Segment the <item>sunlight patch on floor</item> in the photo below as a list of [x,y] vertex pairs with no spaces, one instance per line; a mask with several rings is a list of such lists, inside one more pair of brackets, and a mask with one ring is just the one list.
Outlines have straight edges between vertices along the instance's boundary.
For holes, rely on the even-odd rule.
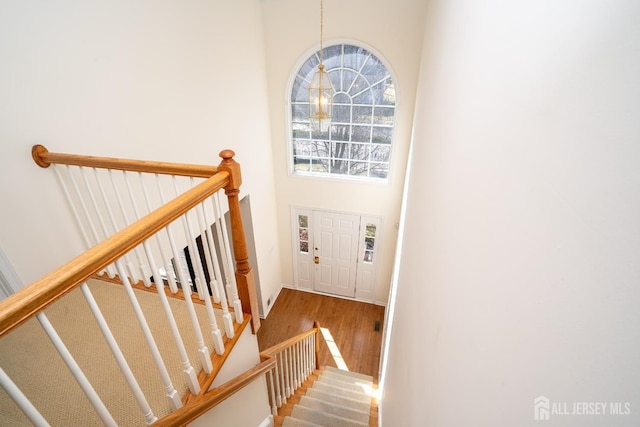
[[333,338],[330,332],[327,328],[321,327],[321,332],[326,343],[335,362],[337,367],[342,370],[349,371],[349,369],[340,352],[338,347]]

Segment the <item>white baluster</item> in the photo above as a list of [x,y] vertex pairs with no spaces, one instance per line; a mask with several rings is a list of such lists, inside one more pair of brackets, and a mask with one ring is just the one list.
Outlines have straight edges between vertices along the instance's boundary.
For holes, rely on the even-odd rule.
[[[139,220],[141,217],[136,201],[134,197],[132,189],[131,184],[125,171],[123,171],[123,175],[128,192],[130,202],[133,208],[135,214],[135,218]],[[147,266],[144,262],[141,256],[141,263],[140,267],[143,272],[144,284],[146,287],[150,287],[152,285],[150,277],[153,273],[147,270]]]
[[122,261],[118,260],[116,263],[119,273],[123,277],[122,281],[144,335],[154,361],[163,381],[169,402],[171,406],[174,410],[180,408],[182,405],[180,398],[172,383],[163,360],[151,332],[143,312],[139,304],[132,288],[126,275]]
[[[108,170],[111,183],[117,199],[118,205],[126,226],[130,225],[131,223],[126,212],[125,206],[121,197],[120,192],[114,180],[112,170]],[[134,248],[132,252],[137,261],[139,272],[141,273],[142,279],[145,284],[149,281],[148,287],[150,284],[149,279],[150,273],[149,275],[143,261],[144,257],[141,253],[141,249],[139,245]],[[134,268],[132,262],[128,263],[125,259],[125,263],[132,277],[138,283],[140,279],[137,273],[137,269]],[[123,170],[123,178],[126,179],[125,173]]]
[[212,240],[210,246],[208,228],[209,229],[208,223],[204,217],[204,213],[202,207],[202,203],[201,203],[194,209],[197,217],[200,233],[201,240],[205,257],[205,261],[210,280],[209,281],[209,288],[213,297],[215,302],[219,303],[221,300],[219,289],[217,284],[218,280],[215,272],[213,266],[211,246],[215,246]]
[[280,376],[282,385],[281,390],[282,399],[282,403],[284,406],[287,402],[287,396],[286,365],[284,359],[284,350],[277,355],[279,361],[280,367]]
[[199,383],[196,376],[196,373],[189,360],[181,335],[164,289],[164,285],[158,268],[147,240],[143,243],[143,247],[147,256],[150,266],[152,270],[157,292],[161,302],[162,307],[165,313],[175,344],[179,354],[183,368],[183,374],[192,394],[198,394],[200,390]]
[[[79,201],[87,222],[94,238],[94,244],[100,243],[100,239],[93,223],[93,219],[90,215],[78,186],[77,182],[74,177],[70,170],[69,166],[67,166],[67,170],[69,178],[73,185],[76,194]],[[115,273],[111,265],[106,267],[107,274],[111,278],[115,278]],[[91,243],[88,247],[92,247]]]
[[[172,293],[176,293],[178,289],[177,285],[175,281],[175,275],[171,263],[169,259],[165,254],[164,248],[162,243],[157,233],[155,236],[157,246],[158,246],[167,277],[170,289]],[[148,193],[141,173],[138,174],[149,214],[152,210],[152,209]],[[164,286],[164,282],[160,282],[163,286]],[[157,173],[156,178],[157,180]]]
[[306,336],[302,341],[302,349],[303,367],[303,371],[304,379],[306,380],[310,374],[309,371],[308,349],[308,338],[310,337]]
[[297,386],[296,388],[300,387],[302,383],[302,377],[301,372],[302,362],[301,364],[300,342],[296,342],[293,346],[292,352],[293,351],[295,355],[294,360],[295,360],[296,378],[296,382]]
[[147,424],[151,424],[157,420],[144,394],[132,372],[103,315],[88,286],[85,281],[80,287],[84,296],[109,347],[115,360],[124,376],[135,398],[137,403],[145,417]]
[[[93,168],[94,174],[95,179],[98,185],[103,202],[106,207],[111,224],[112,228],[114,232],[118,232],[120,228],[119,227],[116,220],[112,210],[110,201],[107,197],[105,192],[104,187],[98,176],[95,168]],[[128,268],[129,273],[135,284],[140,280],[129,258],[129,254],[124,254],[124,261]]]
[[287,373],[287,397],[291,397],[295,390],[293,377],[293,373],[291,361],[291,355],[288,347],[287,349],[284,350]]
[[[171,223],[165,229],[176,265],[178,278],[182,286],[184,297],[184,301],[186,305],[195,335],[198,348],[198,354],[204,370],[207,374],[211,373],[213,369],[209,351],[204,341],[201,329],[191,296],[191,289],[188,280],[185,275],[184,267],[182,264],[182,259],[176,245],[171,228]],[[165,205],[165,200],[157,175],[155,175],[162,204]]]
[[[233,320],[229,311],[225,289],[223,283],[223,276],[220,268],[217,251],[215,247],[215,242],[211,231],[211,227],[206,227],[205,234],[206,232],[206,237],[210,242],[209,248],[213,262],[215,277],[219,280],[214,280],[214,286],[218,289],[218,293],[222,295],[220,301],[223,313],[223,322],[226,334],[228,338],[233,338],[234,335]],[[208,217],[206,208],[201,204],[201,208],[203,213],[205,224],[212,224],[211,220]],[[203,236],[203,242],[205,239]]]
[[275,383],[276,401],[276,405],[279,409],[282,405],[282,401],[280,387],[281,377],[280,379],[279,364],[279,359],[276,355],[276,363],[274,368],[275,372],[275,379],[274,377]]
[[60,173],[58,165],[53,165],[54,170],[59,181],[77,224],[81,232],[85,245],[87,249],[93,246],[83,225],[78,212],[69,192],[67,187]]
[[49,321],[44,312],[40,312],[36,317],[56,349],[83,391],[96,411],[103,423],[107,426],[117,427],[117,424],[98,395],[69,351]]
[[217,354],[222,355],[224,352],[224,346],[221,333],[218,327],[216,318],[213,309],[210,296],[205,285],[206,281],[203,270],[203,268],[195,238],[189,238],[189,236],[194,236],[192,228],[187,214],[183,215],[183,219],[187,229],[186,231],[189,244],[188,245],[191,259],[196,271],[196,285],[197,285],[200,298],[204,300],[211,328],[211,332],[214,340],[214,348]]
[[[203,288],[207,288],[202,283],[206,283],[204,276],[203,269],[195,238],[187,212],[182,216],[184,232],[186,237],[191,259],[194,266],[196,286],[201,300],[204,300],[205,306],[209,321],[214,344],[214,349],[218,355],[224,354],[224,345],[221,332],[218,328],[210,297],[208,292],[203,292]],[[178,192],[176,177],[173,176],[174,188],[177,196]]]
[[32,404],[10,378],[0,366],[0,386],[6,391],[9,396],[23,412],[34,426],[39,427],[47,427],[51,425],[46,420]]
[[[111,234],[108,229],[105,223],[103,218],[102,213],[97,203],[92,189],[89,183],[85,174],[85,167],[80,167],[80,173],[83,180],[91,202],[93,206],[95,213],[103,233],[105,239],[109,237]],[[107,267],[111,269],[111,266]]]
[[313,364],[312,347],[312,343],[314,339],[314,335],[310,335],[307,339],[307,368],[308,372],[307,375],[310,376],[313,372],[315,368]]
[[315,338],[313,337],[315,336],[311,335],[307,338],[307,347],[306,345],[307,351],[307,364],[308,376],[309,376],[313,373],[314,367],[312,364],[311,347],[311,341]]
[[295,354],[293,350],[293,346],[288,348],[290,361],[291,377],[290,375],[291,382],[291,386],[292,394],[295,393],[295,389],[297,388],[297,383],[295,363]]
[[295,347],[291,346],[288,349],[290,361],[291,377],[291,385],[292,393],[294,393],[296,388],[297,388],[297,373],[296,364],[295,357],[296,359],[294,348]]
[[234,259],[231,253],[231,249],[226,224],[225,216],[220,207],[219,194],[222,190],[215,193],[212,198],[212,202],[216,219],[215,223],[220,242],[224,250],[221,250],[224,271],[226,280],[227,294],[232,296],[230,298],[233,306],[237,324],[244,321],[241,303],[238,293],[235,275]]
[[298,387],[302,386],[301,385],[304,380],[303,375],[304,369],[303,350],[301,341],[300,341],[296,344],[297,348],[298,370]]
[[272,369],[267,372],[267,380],[269,387],[270,395],[269,393],[270,399],[270,401],[271,411],[273,415],[277,415],[276,396],[275,398],[274,389],[274,384],[273,369]]

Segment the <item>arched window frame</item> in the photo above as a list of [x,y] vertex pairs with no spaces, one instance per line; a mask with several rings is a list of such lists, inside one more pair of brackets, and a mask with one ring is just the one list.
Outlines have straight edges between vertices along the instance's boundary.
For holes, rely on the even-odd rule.
[[[333,82],[336,90],[334,101],[334,117],[330,131],[324,133],[313,131],[308,120],[304,120],[308,115],[308,96],[302,100],[298,97],[296,105],[292,99],[295,90],[301,86],[298,77],[303,70],[308,77],[302,91],[308,93],[308,84],[319,63],[319,48],[312,49],[302,56],[292,71],[286,93],[289,171],[291,175],[318,177],[325,179],[331,178],[373,182],[388,182],[392,160],[395,131],[396,111],[398,104],[398,86],[395,74],[385,58],[373,48],[362,43],[349,40],[340,40],[325,44],[323,51],[323,63]],[[388,81],[392,83],[390,95],[394,102],[368,104],[372,109],[369,123],[359,123],[351,116],[348,122],[341,117],[341,98],[343,90],[336,83],[336,72],[335,59],[339,58],[341,65],[339,71],[348,69],[342,62],[345,55],[335,56],[331,51],[345,46],[350,49],[357,49],[367,52],[367,61],[371,60],[384,67],[385,75],[383,80],[369,82],[367,89]],[[325,153],[315,156],[311,155],[306,171],[296,160],[300,158],[294,150],[301,138],[308,142],[316,150],[315,141],[323,141]],[[357,173],[357,169],[351,168],[363,159],[350,157],[352,150],[363,145],[375,150],[368,150],[369,157],[365,161],[367,169],[365,173]],[[369,140],[364,141],[359,137],[353,138],[353,130],[369,126]],[[342,171],[331,170],[332,165],[342,162]],[[376,116],[377,110],[393,111],[389,114]],[[381,166],[382,176],[374,170],[374,166]],[[336,158],[337,147],[342,150],[342,157]],[[360,63],[359,76],[367,63]],[[349,169],[345,171],[344,164],[349,163]],[[380,151],[385,151],[380,162]],[[353,112],[353,104],[348,111]],[[311,169],[325,169],[320,171]]]

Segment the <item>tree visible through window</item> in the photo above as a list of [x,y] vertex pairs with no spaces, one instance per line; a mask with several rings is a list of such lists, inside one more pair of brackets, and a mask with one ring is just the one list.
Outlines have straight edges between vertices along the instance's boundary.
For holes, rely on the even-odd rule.
[[302,65],[295,78],[291,92],[292,158],[294,173],[320,175],[327,174],[374,179],[384,179],[388,177],[395,112],[395,88],[389,71],[377,57],[363,48],[346,44],[326,47],[323,51],[323,63],[335,89],[332,124],[327,132],[313,131],[308,116],[309,83],[319,64],[319,52],[315,53]]

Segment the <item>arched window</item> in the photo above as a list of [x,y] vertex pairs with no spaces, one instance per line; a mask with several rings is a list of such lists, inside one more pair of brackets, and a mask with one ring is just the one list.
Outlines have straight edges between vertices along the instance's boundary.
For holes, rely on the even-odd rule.
[[388,177],[395,112],[395,88],[390,74],[386,67],[375,55],[363,48],[345,43],[323,48],[323,63],[334,87],[332,124],[327,132],[313,131],[308,116],[309,84],[319,64],[319,50],[305,61],[295,76],[290,96],[291,110],[291,156],[293,173],[324,176],[344,176],[384,181]]

